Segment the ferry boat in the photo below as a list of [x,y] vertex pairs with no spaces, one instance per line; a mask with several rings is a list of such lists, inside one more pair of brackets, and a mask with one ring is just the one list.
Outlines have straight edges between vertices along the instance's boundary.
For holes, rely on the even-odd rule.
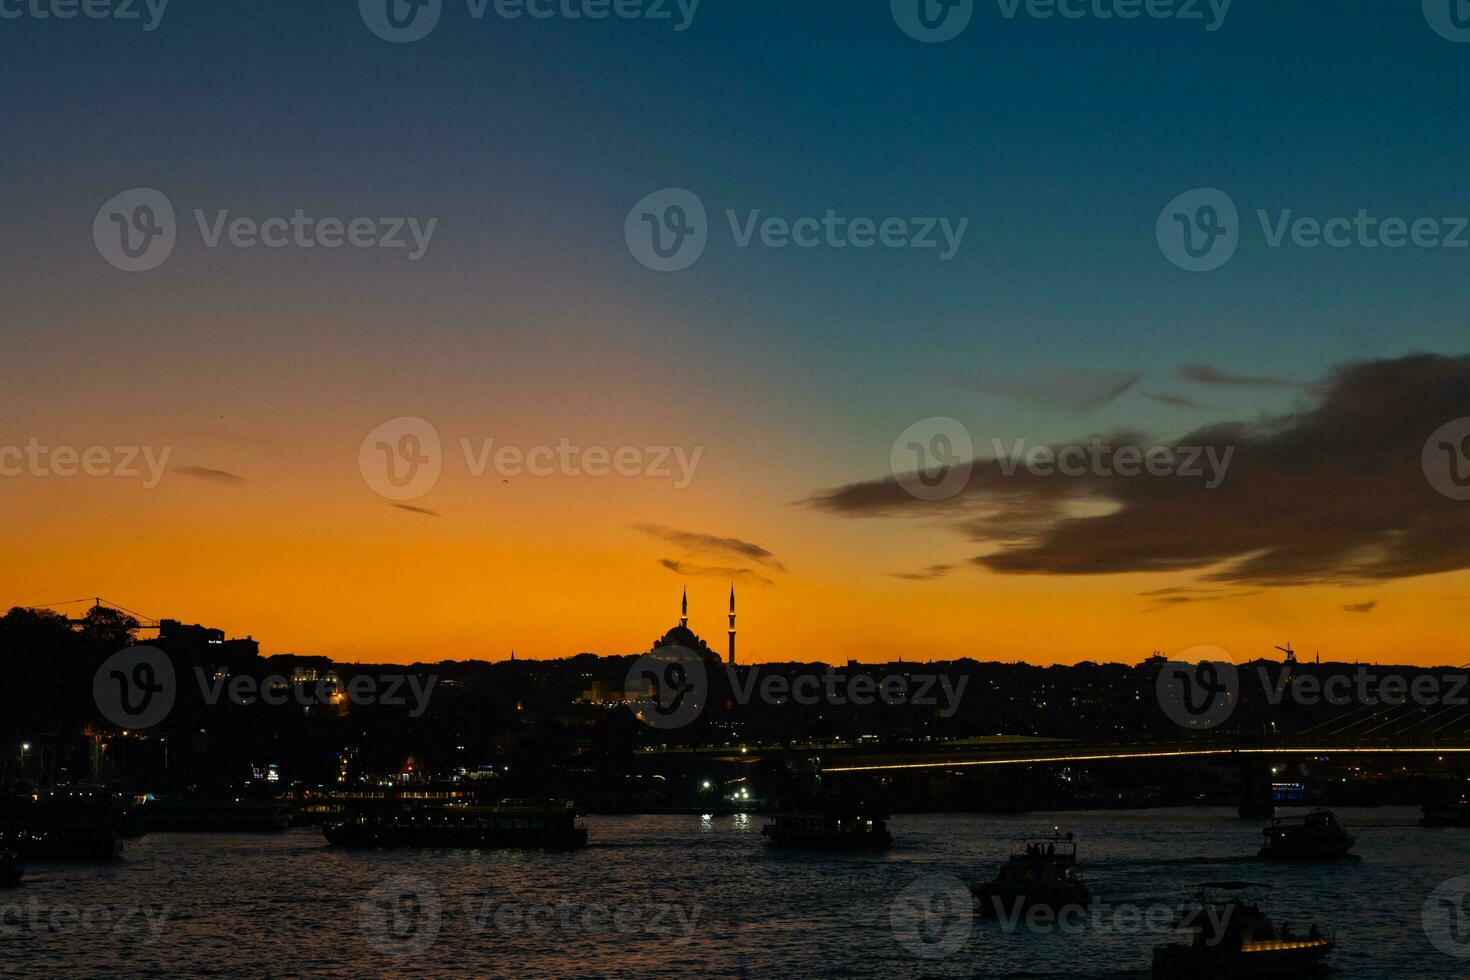
[[574,849],[587,846],[587,829],[576,822],[579,811],[572,802],[559,800],[504,800],[494,805],[431,802],[415,800],[386,800],[374,805],[352,806],[322,822],[323,835],[330,844],[350,848],[435,847],[489,849]]
[[46,792],[0,802],[0,850],[17,852],[21,861],[34,862],[104,861],[119,857],[124,843],[119,833],[120,807],[111,800],[80,797],[73,799],[64,792]]
[[1335,939],[1312,924],[1304,936],[1297,936],[1288,925],[1277,926],[1263,910],[1263,898],[1270,885],[1248,882],[1219,882],[1198,884],[1196,894],[1182,906],[1174,928],[1188,934],[1185,941],[1156,946],[1153,955],[1153,977],[1168,980],[1246,980],[1250,978],[1298,976],[1325,972],[1324,960],[1335,946]]
[[1058,833],[1048,837],[1023,838],[1015,842],[1007,862],[1001,866],[994,881],[971,887],[971,892],[979,901],[981,916],[997,916],[1019,913],[1034,906],[1056,909],[1072,906],[1086,906],[1090,900],[1090,893],[1077,873],[1075,838],[1070,832],[1064,836]]
[[794,800],[781,803],[770,813],[771,821],[762,827],[762,835],[775,847],[822,850],[881,850],[891,846],[892,839],[886,825],[889,814],[882,808],[861,802],[853,803],[837,799]]
[[1265,843],[1258,855],[1262,858],[1272,860],[1330,860],[1351,857],[1348,853],[1355,843],[1355,838],[1346,832],[1332,812],[1324,809],[1316,809],[1305,815],[1275,818],[1263,831]]
[[1425,804],[1422,809],[1420,826],[1433,828],[1456,827],[1470,827],[1470,799],[1463,798],[1455,802],[1439,804]]
[[13,851],[0,850],[0,887],[11,887],[17,885],[21,882],[24,872],[24,867],[20,860],[19,854]]
[[147,828],[154,832],[265,832],[284,831],[290,824],[290,805],[284,801],[265,797],[235,796],[215,797],[150,797],[144,808]]

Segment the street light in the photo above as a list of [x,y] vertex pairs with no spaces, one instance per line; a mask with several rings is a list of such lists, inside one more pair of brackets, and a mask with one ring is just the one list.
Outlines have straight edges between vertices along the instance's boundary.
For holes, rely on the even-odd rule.
[[30,743],[22,743],[21,766],[23,772],[26,765],[26,757],[28,752],[31,747]]

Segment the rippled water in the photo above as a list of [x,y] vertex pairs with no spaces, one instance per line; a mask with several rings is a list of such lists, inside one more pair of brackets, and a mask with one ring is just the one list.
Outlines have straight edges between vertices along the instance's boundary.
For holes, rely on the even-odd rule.
[[[995,921],[932,919],[922,939],[891,927],[894,900],[907,888],[924,892],[954,876],[966,882],[989,878],[1014,837],[1047,831],[1055,823],[1077,833],[1084,872],[1095,896],[1108,904],[1173,904],[1195,881],[1234,878],[1275,883],[1270,909],[1302,930],[1313,920],[1337,927],[1340,944],[1331,961],[1338,977],[1450,978],[1470,975],[1470,962],[1436,950],[1420,921],[1425,901],[1441,881],[1470,871],[1470,830],[1420,830],[1411,809],[1339,810],[1359,839],[1360,863],[1292,867],[1258,862],[1259,824],[1216,809],[1020,816],[898,816],[892,823],[897,845],[887,854],[866,856],[793,855],[770,851],[759,836],[761,817],[589,817],[592,845],[576,854],[447,851],[344,852],[326,847],[318,831],[303,829],[275,836],[155,834],[129,843],[123,860],[107,866],[35,865],[21,888],[1,892],[0,974],[32,976],[487,976],[834,976],[1147,977],[1151,946],[1165,938],[1107,917],[1076,932],[1007,932]],[[963,946],[947,957],[926,960],[927,942],[966,936]]]

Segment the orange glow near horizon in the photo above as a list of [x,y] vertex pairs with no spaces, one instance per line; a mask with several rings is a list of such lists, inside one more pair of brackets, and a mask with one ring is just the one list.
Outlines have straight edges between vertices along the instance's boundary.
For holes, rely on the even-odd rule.
[[[156,490],[105,478],[14,481],[16,511],[48,515],[14,527],[0,585],[5,607],[99,594],[155,617],[197,622],[259,639],[263,652],[329,656],[339,661],[386,662],[527,658],[640,653],[677,620],[680,591],[689,588],[691,627],[723,653],[730,578],[721,574],[681,576],[661,565],[663,558],[714,567],[738,564],[726,558],[694,555],[635,530],[640,523],[708,529],[769,545],[785,570],[744,563],[772,583],[739,579],[739,661],[920,661],[958,658],[1036,663],[1137,662],[1156,650],[1171,653],[1208,643],[1246,661],[1292,641],[1301,658],[1454,666],[1470,660],[1448,614],[1470,589],[1470,574],[1458,573],[1352,589],[1322,586],[1265,589],[1235,598],[1161,606],[1140,593],[1191,582],[1182,575],[1005,576],[970,567],[933,581],[904,581],[889,574],[948,551],[952,562],[964,562],[966,546],[945,533],[894,522],[839,520],[786,503],[751,504],[762,474],[710,466],[688,490],[641,479],[476,479],[451,472],[421,504],[439,517],[399,510],[369,491],[359,476],[351,445],[327,466],[294,465],[289,455],[264,457],[248,482],[234,486],[170,472]],[[297,483],[290,495],[268,491],[273,478]],[[1344,611],[1367,598],[1378,603],[1369,614]]]
[[[430,662],[447,659],[561,658],[583,652],[636,655],[677,621],[680,589],[689,588],[691,628],[723,652],[731,568],[738,568],[740,662],[975,659],[1037,663],[1137,662],[1151,654],[1213,644],[1244,662],[1291,641],[1302,658],[1449,666],[1470,661],[1455,615],[1470,593],[1470,571],[1359,586],[1244,587],[1222,590],[1223,598],[1169,604],[1143,594],[1196,584],[1199,572],[1096,575],[1001,575],[970,564],[980,546],[918,520],[837,517],[799,504],[817,489],[875,475],[887,464],[888,440],[847,430],[822,438],[779,420],[786,405],[748,406],[741,393],[758,366],[735,360],[707,373],[711,350],[631,354],[592,334],[575,356],[539,347],[534,330],[457,340],[455,364],[435,366],[433,344],[382,339],[405,369],[358,354],[343,355],[342,375],[319,376],[284,326],[272,326],[271,340],[285,348],[266,356],[242,323],[239,338],[213,348],[184,334],[175,337],[195,369],[138,387],[133,363],[101,363],[87,405],[32,385],[9,392],[15,409],[0,445],[24,445],[31,433],[48,445],[169,447],[168,470],[156,489],[119,477],[4,477],[8,559],[0,568],[0,606],[26,605],[99,594],[155,617],[197,622],[259,639],[263,652],[323,655],[344,662]],[[673,477],[474,476],[462,450],[492,437],[497,445],[684,446],[702,453],[687,488]],[[372,492],[358,468],[358,447],[378,423],[401,414],[430,418],[443,439],[443,474],[435,487],[404,510]],[[772,553],[768,562],[692,549],[638,531],[644,524],[755,543]],[[895,577],[940,563],[956,568],[929,581]]]

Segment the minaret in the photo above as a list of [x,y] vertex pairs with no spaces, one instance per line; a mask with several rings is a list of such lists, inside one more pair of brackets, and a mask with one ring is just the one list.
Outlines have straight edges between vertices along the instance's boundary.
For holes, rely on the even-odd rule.
[[735,658],[736,630],[735,592],[732,583],[730,595],[729,610],[728,653],[728,663],[733,666],[736,662]]
[[688,617],[687,586],[684,590],[681,606],[681,616],[680,623],[681,627],[687,628]]

